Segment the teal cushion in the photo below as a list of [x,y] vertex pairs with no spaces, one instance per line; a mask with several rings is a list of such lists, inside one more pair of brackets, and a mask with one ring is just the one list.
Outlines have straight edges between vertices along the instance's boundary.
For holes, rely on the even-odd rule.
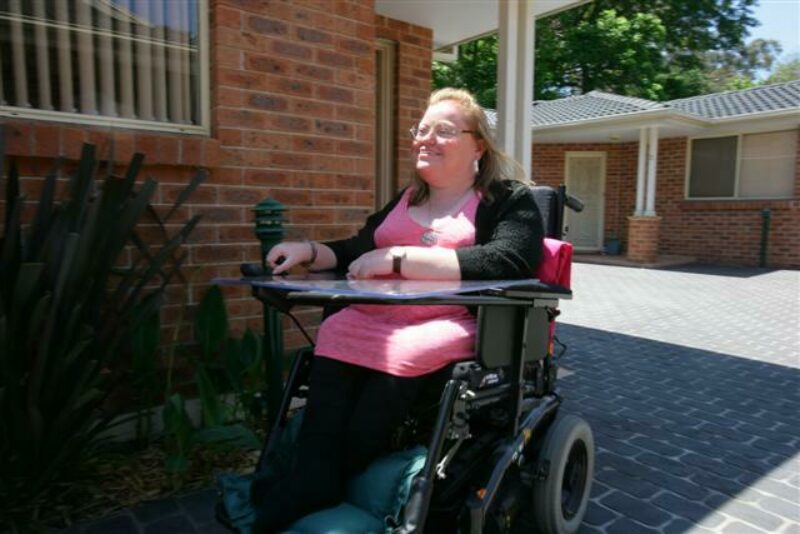
[[290,468],[296,439],[302,420],[302,411],[288,420],[275,449],[267,464],[261,472],[245,475],[233,473],[221,473],[216,476],[216,484],[221,497],[221,501],[231,524],[242,534],[250,534],[256,516],[256,512],[250,500],[250,492],[253,481],[263,477],[280,475],[288,472]]
[[393,453],[374,461],[364,472],[353,478],[347,484],[345,501],[359,507],[377,517],[382,519],[388,516],[397,519],[408,498],[413,478],[423,469],[427,451],[422,445],[410,449]]
[[[319,533],[338,534],[381,532],[386,531],[385,520],[388,516],[397,520],[408,498],[413,479],[423,468],[427,452],[425,447],[418,446],[411,449],[390,454],[376,460],[363,472],[349,481],[346,488],[345,502],[340,506],[320,511],[305,517],[292,525],[289,532],[315,534]],[[261,473],[250,475],[223,474],[217,476],[217,485],[222,495],[222,501],[233,525],[243,533],[250,533],[255,517],[255,512],[250,501],[250,487],[254,479],[283,472],[289,467],[293,453],[293,446],[301,421],[302,413],[290,420],[272,457]]]
[[385,530],[384,522],[367,512],[346,502],[336,507],[319,511],[304,517],[290,526],[285,532],[292,534],[383,534]]

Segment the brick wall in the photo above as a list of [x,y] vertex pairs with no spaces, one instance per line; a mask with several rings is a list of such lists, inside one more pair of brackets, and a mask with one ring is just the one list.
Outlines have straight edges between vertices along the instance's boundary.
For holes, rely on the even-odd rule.
[[[287,237],[325,240],[348,235],[358,228],[374,205],[375,40],[377,36],[397,41],[398,87],[395,106],[397,111],[398,171],[402,179],[410,170],[405,132],[422,113],[430,89],[431,31],[375,15],[371,0],[314,0],[283,2],[212,0],[210,12],[211,137],[165,134],[39,121],[4,120],[8,130],[8,154],[19,157],[25,191],[34,192],[58,155],[74,163],[83,141],[96,142],[102,158],[107,158],[112,144],[116,163],[126,163],[135,151],[145,152],[147,164],[141,176],[150,175],[160,182],[156,203],[166,206],[187,182],[195,167],[207,167],[211,174],[178,215],[186,218],[200,213],[204,217],[188,245],[189,261],[185,269],[189,285],[172,287],[163,314],[164,324],[173,326],[187,303],[190,307],[186,319],[214,276],[238,276],[240,262],[260,260],[260,248],[254,236],[251,207],[268,196],[288,206]],[[244,288],[225,288],[226,300],[234,329],[261,328],[261,307]],[[301,321],[313,325],[319,320],[317,311],[300,312]],[[301,344],[300,333],[289,330],[286,346]],[[189,328],[182,328],[182,338],[190,337]]]
[[660,247],[661,253],[690,255],[702,262],[753,266],[758,265],[761,239],[762,218],[761,213],[763,209],[771,209],[772,217],[768,241],[767,265],[771,267],[800,267],[800,202],[797,197],[800,192],[800,145],[796,162],[794,198],[784,200],[684,200],[686,173],[687,140],[683,138],[660,140],[659,147],[657,195],[656,212],[662,217]]
[[606,204],[604,214],[604,237],[614,236],[624,241],[628,232],[628,222],[627,217],[633,213],[635,204],[636,160],[638,152],[638,143],[633,143],[599,144],[534,144],[532,152],[532,177],[540,185],[556,186],[565,183],[566,177],[565,173],[566,153],[574,151],[589,151],[606,152],[606,179],[605,190]]
[[[656,212],[661,218],[659,245],[659,253],[693,256],[702,262],[741,265],[758,265],[762,220],[761,211],[768,208],[772,211],[767,264],[772,267],[800,267],[800,159],[800,146],[798,146],[795,179],[795,196],[790,200],[740,200],[708,201],[684,200],[686,172],[687,138],[659,139],[657,177]],[[607,155],[605,226],[605,237],[614,234],[626,240],[628,232],[628,216],[632,215],[635,207],[638,143],[614,144],[534,144],[532,151],[532,175],[539,184],[558,185],[565,180],[566,151],[604,151]]]

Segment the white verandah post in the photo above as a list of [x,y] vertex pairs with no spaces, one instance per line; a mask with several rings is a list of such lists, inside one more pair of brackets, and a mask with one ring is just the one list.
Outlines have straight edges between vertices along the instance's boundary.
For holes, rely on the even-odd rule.
[[646,216],[656,216],[655,206],[656,186],[657,160],[658,154],[658,126],[652,126],[649,130],[649,135],[647,159],[648,168],[647,169],[647,187],[646,204],[644,214]]
[[639,216],[643,214],[644,210],[646,186],[647,158],[648,128],[642,127],[640,130],[639,140],[637,174],[636,201],[634,215]]
[[498,86],[497,97],[498,101],[497,138],[499,145],[521,164],[527,178],[531,177],[531,158],[532,142],[530,113],[533,96],[534,40],[535,23],[532,7],[532,0],[499,0]]

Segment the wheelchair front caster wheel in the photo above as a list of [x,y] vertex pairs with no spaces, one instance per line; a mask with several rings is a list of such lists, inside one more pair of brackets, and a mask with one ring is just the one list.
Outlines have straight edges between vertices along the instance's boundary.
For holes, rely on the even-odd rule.
[[559,414],[549,427],[544,438],[537,462],[540,466],[549,466],[546,476],[536,480],[533,485],[533,521],[538,532],[549,534],[572,534],[578,531],[586,511],[590,493],[594,463],[594,442],[591,428],[585,420],[577,416]]

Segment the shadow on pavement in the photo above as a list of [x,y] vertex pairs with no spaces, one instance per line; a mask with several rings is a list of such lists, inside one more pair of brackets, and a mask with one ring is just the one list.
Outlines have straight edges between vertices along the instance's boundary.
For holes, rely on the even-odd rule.
[[595,480],[589,511],[581,532],[706,532],[724,527],[725,532],[772,532],[800,527],[800,455],[800,370],[793,368],[588,328],[561,324],[558,337],[570,347],[560,365],[573,372],[560,381],[565,411],[580,414],[590,422],[595,434],[597,450]]
[[725,266],[706,264],[691,264],[681,266],[660,268],[659,270],[692,274],[696,274],[740,278],[748,278],[760,276],[772,273],[782,269],[751,267]]

